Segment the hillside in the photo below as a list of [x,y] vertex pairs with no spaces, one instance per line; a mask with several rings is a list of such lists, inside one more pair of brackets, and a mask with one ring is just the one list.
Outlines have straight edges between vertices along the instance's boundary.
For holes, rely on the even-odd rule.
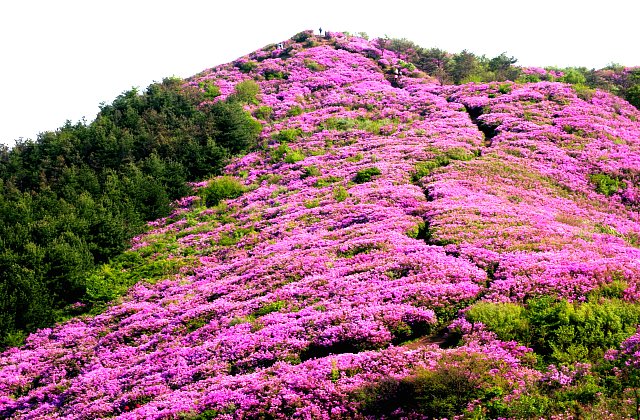
[[574,416],[635,417],[638,386],[640,303],[640,112],[624,100],[603,91],[584,91],[556,82],[441,85],[377,42],[335,33],[327,39],[300,34],[278,46],[273,45],[187,79],[183,89],[198,88],[209,95],[202,108],[233,95],[246,95],[246,107],[263,125],[259,146],[225,167],[225,176],[194,185],[195,195],[183,198],[171,216],[154,221],[118,263],[104,266],[94,281],[108,286],[131,274],[143,280],[99,315],[80,317],[30,335],[24,346],[0,354],[0,415],[9,418],[131,419],[445,417],[465,413],[476,418]]

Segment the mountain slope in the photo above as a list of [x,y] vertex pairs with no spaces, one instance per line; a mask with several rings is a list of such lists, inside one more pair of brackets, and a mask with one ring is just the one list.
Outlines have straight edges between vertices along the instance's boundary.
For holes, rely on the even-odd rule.
[[[640,268],[638,196],[640,112],[622,100],[600,91],[581,99],[570,86],[554,83],[441,86],[374,42],[337,34],[327,40],[303,35],[194,76],[187,84],[213,92],[212,101],[226,98],[242,80],[257,80],[261,93],[250,111],[265,122],[261,148],[227,166],[226,173],[243,184],[244,194],[207,208],[197,195],[183,200],[173,217],[154,222],[150,232],[136,239],[131,253],[142,256],[148,265],[172,262],[174,270],[157,284],[140,283],[102,315],[78,319],[32,334],[24,347],[0,355],[0,414],[17,418],[237,418],[346,418],[413,413],[439,418],[477,404],[489,416],[516,416],[506,408],[500,413],[496,402],[524,401],[534,383],[553,383],[553,369],[538,369],[531,348],[505,340],[459,311],[480,301],[523,303],[544,295],[575,303],[619,285],[620,305],[638,301]],[[451,378],[460,366],[471,371],[448,408],[422,408],[385,400],[417,373],[440,372]],[[620,327],[629,337],[638,323]],[[501,393],[484,392],[499,387]]]

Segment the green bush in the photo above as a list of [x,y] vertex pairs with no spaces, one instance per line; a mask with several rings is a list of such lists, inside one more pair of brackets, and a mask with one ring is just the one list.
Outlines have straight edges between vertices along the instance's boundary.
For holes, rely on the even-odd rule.
[[314,165],[312,165],[307,167],[303,168],[303,172],[301,176],[302,180],[303,179],[310,177],[318,177],[322,175],[321,171]]
[[575,91],[577,96],[581,99],[585,101],[590,101],[595,93],[595,89],[589,87],[583,84],[576,84],[572,86],[574,91]]
[[276,79],[277,80],[286,79],[289,77],[288,76],[285,72],[272,69],[265,69],[263,72],[263,76],[264,76],[266,80],[272,80]]
[[332,191],[333,198],[338,202],[341,202],[347,199],[349,195],[347,191],[344,186],[340,185],[339,186],[335,186]]
[[259,119],[264,120],[269,120],[273,112],[272,108],[268,106],[261,106],[254,111],[254,116]]
[[[485,324],[489,330],[495,332],[502,341],[514,340],[530,347],[548,363],[598,362],[606,350],[618,347],[622,341],[634,333],[637,326],[640,322],[640,304],[627,302],[617,299],[605,299],[603,295],[617,293],[606,288],[600,293],[595,292],[589,296],[598,300],[580,303],[572,303],[547,296],[530,299],[524,307],[509,303],[495,303],[483,302],[473,305],[465,314],[468,320]],[[613,285],[612,290],[621,287]]]
[[220,88],[216,85],[214,81],[209,80],[199,83],[199,87],[205,91],[203,97],[208,100],[212,100],[221,95]]
[[302,107],[301,107],[297,105],[293,105],[287,112],[287,116],[289,116],[289,117],[301,115],[304,111],[303,111]]
[[563,70],[564,74],[558,81],[575,85],[584,85],[586,82],[586,78],[582,71],[578,69],[574,68],[568,68]]
[[[481,401],[497,407],[504,392],[502,388],[503,384],[499,376],[492,377],[487,372],[495,367],[493,363],[478,356],[467,355],[463,357],[453,355],[442,357],[435,369],[431,370],[424,369],[418,370],[415,374],[402,379],[386,378],[371,386],[364,388],[357,396],[361,403],[363,413],[377,418],[391,416],[399,410],[404,414],[413,413],[432,418],[452,418],[466,413],[468,404],[473,401]],[[490,418],[501,417],[497,415]]]
[[626,91],[625,98],[628,102],[637,108],[640,109],[640,84],[636,84],[632,86]]
[[314,72],[317,72],[325,70],[325,66],[322,65],[313,60],[309,59],[305,59],[304,62],[305,67]]
[[305,155],[300,151],[296,149],[289,149],[284,158],[284,162],[292,164],[301,161],[305,159]]
[[520,340],[528,341],[527,336],[529,326],[528,321],[525,316],[525,307],[511,303],[498,303],[480,302],[470,307],[464,316],[471,322],[481,322],[490,330],[496,333],[503,341]]
[[599,173],[590,175],[590,181],[595,184],[597,192],[609,197],[616,193],[620,187],[620,182],[617,178],[613,178],[606,174]]
[[302,130],[298,129],[284,129],[272,135],[273,139],[281,143],[289,143],[295,141],[298,137],[302,135]]
[[300,43],[304,42],[313,37],[313,31],[309,30],[299,32],[292,37],[290,38],[295,42]]
[[246,104],[258,104],[259,102],[257,98],[258,93],[260,92],[260,88],[257,82],[249,79],[239,82],[235,87],[235,92],[232,98]]
[[381,173],[380,169],[376,167],[371,167],[369,168],[363,169],[357,172],[354,178],[354,182],[359,184],[371,181],[372,177],[375,176],[380,175]]
[[210,111],[215,120],[215,141],[218,146],[222,147],[232,154],[236,154],[244,152],[255,145],[259,135],[262,130],[262,125],[249,114],[245,112],[241,103],[233,101],[220,101],[211,106]]
[[247,73],[253,70],[258,67],[258,63],[254,61],[248,61],[244,62],[241,62],[236,64],[236,65],[242,73]]
[[200,195],[207,206],[214,206],[219,204],[222,200],[236,198],[243,194],[246,190],[246,188],[238,179],[228,176],[221,176],[213,179],[209,181],[208,185],[200,190]]
[[449,165],[452,160],[456,160],[467,161],[472,159],[477,156],[477,154],[464,148],[458,147],[460,148],[453,148],[449,149],[443,154],[439,154],[432,159],[424,162],[417,163],[411,176],[413,182],[416,182],[422,178],[429,175],[436,168]]

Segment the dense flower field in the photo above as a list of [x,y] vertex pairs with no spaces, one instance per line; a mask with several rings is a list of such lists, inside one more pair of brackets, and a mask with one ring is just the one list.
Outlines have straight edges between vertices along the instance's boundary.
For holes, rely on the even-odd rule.
[[[569,85],[547,82],[531,84],[500,83],[441,86],[374,42],[334,33],[331,39],[290,40],[201,73],[188,81],[191,86],[217,85],[222,100],[243,80],[256,80],[260,86],[259,103],[247,106],[265,125],[260,149],[234,161],[225,172],[246,185],[244,194],[207,209],[197,195],[183,200],[172,217],[154,222],[146,235],[135,239],[132,250],[150,261],[175,260],[181,270],[152,285],[143,281],[101,315],[76,319],[31,335],[24,346],[0,354],[0,415],[12,418],[196,418],[199,412],[222,418],[364,418],[361,390],[385,378],[405,378],[420,369],[432,369],[457,358],[479,358],[492,367],[491,375],[505,380],[512,399],[525,392],[529,383],[562,376],[554,366],[545,374],[533,368],[529,349],[466,324],[463,310],[476,301],[521,303],[532,297],[549,295],[580,302],[590,292],[614,281],[625,281],[624,300],[640,299],[640,112],[621,99],[598,91],[578,94]],[[637,366],[637,335],[609,358],[625,356]],[[457,347],[442,345],[449,327],[463,335]]]

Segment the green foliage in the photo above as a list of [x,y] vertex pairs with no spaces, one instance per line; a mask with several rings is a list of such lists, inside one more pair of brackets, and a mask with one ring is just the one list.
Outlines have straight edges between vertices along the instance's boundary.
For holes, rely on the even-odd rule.
[[261,106],[254,111],[254,116],[259,119],[264,120],[269,120],[273,112],[273,109],[269,106]]
[[342,178],[333,176],[327,176],[322,178],[318,178],[315,183],[314,186],[319,188],[328,186],[334,183],[342,181]]
[[511,303],[497,303],[479,302],[471,307],[464,315],[471,322],[481,322],[489,329],[497,334],[502,339],[506,341],[516,340],[526,336],[529,326],[527,319],[524,316],[525,308],[519,305]]
[[117,257],[128,245],[131,238],[145,229],[145,222],[169,215],[172,201],[190,193],[187,181],[199,180],[220,173],[230,155],[243,152],[254,145],[262,127],[243,108],[238,98],[250,99],[256,89],[249,83],[241,86],[231,100],[201,106],[202,102],[217,98],[219,90],[213,81],[205,81],[197,87],[187,87],[181,79],[169,78],[151,85],[143,93],[134,89],[119,96],[110,104],[103,104],[94,122],[73,124],[69,122],[55,131],[42,133],[37,140],[18,141],[12,149],[0,148],[0,313],[0,346],[18,343],[26,331],[50,325],[57,315],[64,317],[71,305],[79,301],[103,302],[121,294],[131,282],[101,269],[100,265]]
[[325,66],[322,65],[313,60],[309,59],[305,59],[304,62],[305,67],[314,72],[317,72],[322,71],[326,69]]
[[512,85],[508,84],[500,84],[498,90],[501,94],[506,94],[510,93],[512,89]]
[[562,70],[564,74],[558,81],[575,85],[584,85],[586,82],[586,78],[584,74],[580,69],[576,68],[567,68]]
[[296,105],[293,105],[287,112],[287,116],[296,116],[301,115],[304,111],[300,106]]
[[260,91],[260,86],[253,80],[249,79],[240,82],[235,86],[234,91],[233,99],[245,104],[258,104],[259,102],[257,96]]
[[244,111],[242,104],[234,101],[223,101],[214,103],[209,109],[215,121],[215,127],[214,136],[218,145],[232,154],[237,154],[246,152],[249,148],[255,146],[259,135],[262,130],[261,124]]
[[300,43],[304,42],[313,37],[313,31],[309,30],[299,32],[292,37],[290,38],[295,42]]
[[236,65],[241,72],[246,73],[247,73],[253,70],[258,67],[258,63],[254,61],[244,61],[236,64]]
[[338,202],[341,202],[347,199],[349,195],[347,191],[344,186],[340,185],[333,187],[332,194],[333,198]]
[[476,157],[476,153],[464,148],[453,148],[446,150],[444,154],[439,154],[427,161],[417,163],[412,174],[412,181],[417,182],[422,178],[429,175],[436,168],[449,165],[452,160],[468,161]]
[[635,332],[636,327],[640,321],[640,305],[623,301],[616,298],[605,298],[606,295],[619,295],[624,283],[617,282],[603,287],[599,292],[593,292],[590,297],[595,300],[582,303],[571,303],[564,300],[557,301],[550,297],[541,297],[529,300],[525,307],[507,303],[494,303],[484,302],[473,305],[465,315],[470,322],[482,322],[490,330],[496,333],[501,340],[515,340],[533,348],[544,360],[551,363],[596,362],[600,360],[606,350],[618,347],[622,341]]
[[298,162],[305,159],[305,155],[300,151],[296,149],[290,149],[286,154],[284,158],[284,162],[292,164]]
[[246,190],[244,184],[237,179],[229,176],[222,176],[210,180],[206,187],[202,188],[199,193],[207,206],[217,206],[222,200],[236,198],[243,194]]
[[616,193],[620,187],[620,180],[616,178],[613,178],[606,174],[600,173],[590,175],[590,180],[596,187],[597,192],[609,197]]
[[199,87],[204,90],[203,98],[208,100],[212,100],[221,95],[220,88],[216,85],[214,81],[209,80],[199,83]]
[[378,175],[382,174],[381,173],[380,169],[376,167],[368,167],[370,168],[363,169],[357,172],[354,178],[354,182],[359,184],[371,181],[372,177]]
[[266,80],[274,80],[274,79],[278,80],[287,79],[288,75],[284,72],[273,69],[265,69],[263,72],[263,76],[264,76]]
[[362,130],[375,134],[381,134],[382,127],[394,124],[396,121],[389,119],[384,119],[374,120],[362,117],[359,117],[355,119],[351,118],[341,118],[331,117],[326,120],[320,125],[321,129],[328,130],[346,131],[355,129]]
[[639,109],[640,109],[640,83],[639,83],[632,86],[626,91],[625,95],[625,99],[634,106]]
[[308,200],[304,202],[304,206],[308,209],[315,208],[319,206],[320,204],[320,200],[318,199],[311,199],[313,200]]
[[574,84],[573,88],[579,98],[585,101],[590,101],[595,93],[595,89],[593,89],[583,84]]
[[277,141],[281,143],[287,143],[295,141],[298,137],[302,135],[302,131],[299,129],[284,129],[273,135],[272,138]]
[[[169,259],[151,258],[151,256],[144,256],[139,252],[133,252],[129,251],[122,254],[113,259],[107,264],[103,264],[88,277],[86,285],[87,290],[83,300],[99,308],[101,304],[106,303],[125,293],[134,284],[142,280],[152,283],[178,273],[184,262],[177,259]],[[161,244],[153,248],[159,251],[161,250]]]
[[303,172],[301,176],[302,179],[309,177],[318,177],[322,175],[321,171],[314,165],[313,165],[303,168]]
[[256,317],[263,316],[273,312],[277,312],[286,307],[288,302],[280,300],[279,300],[265,304],[252,313]]
[[485,407],[494,407],[492,411],[487,414],[489,418],[501,417],[502,405],[501,397],[506,393],[503,388],[509,386],[497,376],[488,375],[488,371],[499,366],[492,366],[498,363],[485,360],[479,356],[465,357],[451,355],[442,357],[435,369],[420,369],[414,374],[401,379],[386,378],[373,385],[366,387],[356,394],[356,398],[361,401],[361,406],[364,414],[378,417],[391,416],[398,410],[414,413],[431,418],[452,418],[465,413],[470,402],[483,402]]

